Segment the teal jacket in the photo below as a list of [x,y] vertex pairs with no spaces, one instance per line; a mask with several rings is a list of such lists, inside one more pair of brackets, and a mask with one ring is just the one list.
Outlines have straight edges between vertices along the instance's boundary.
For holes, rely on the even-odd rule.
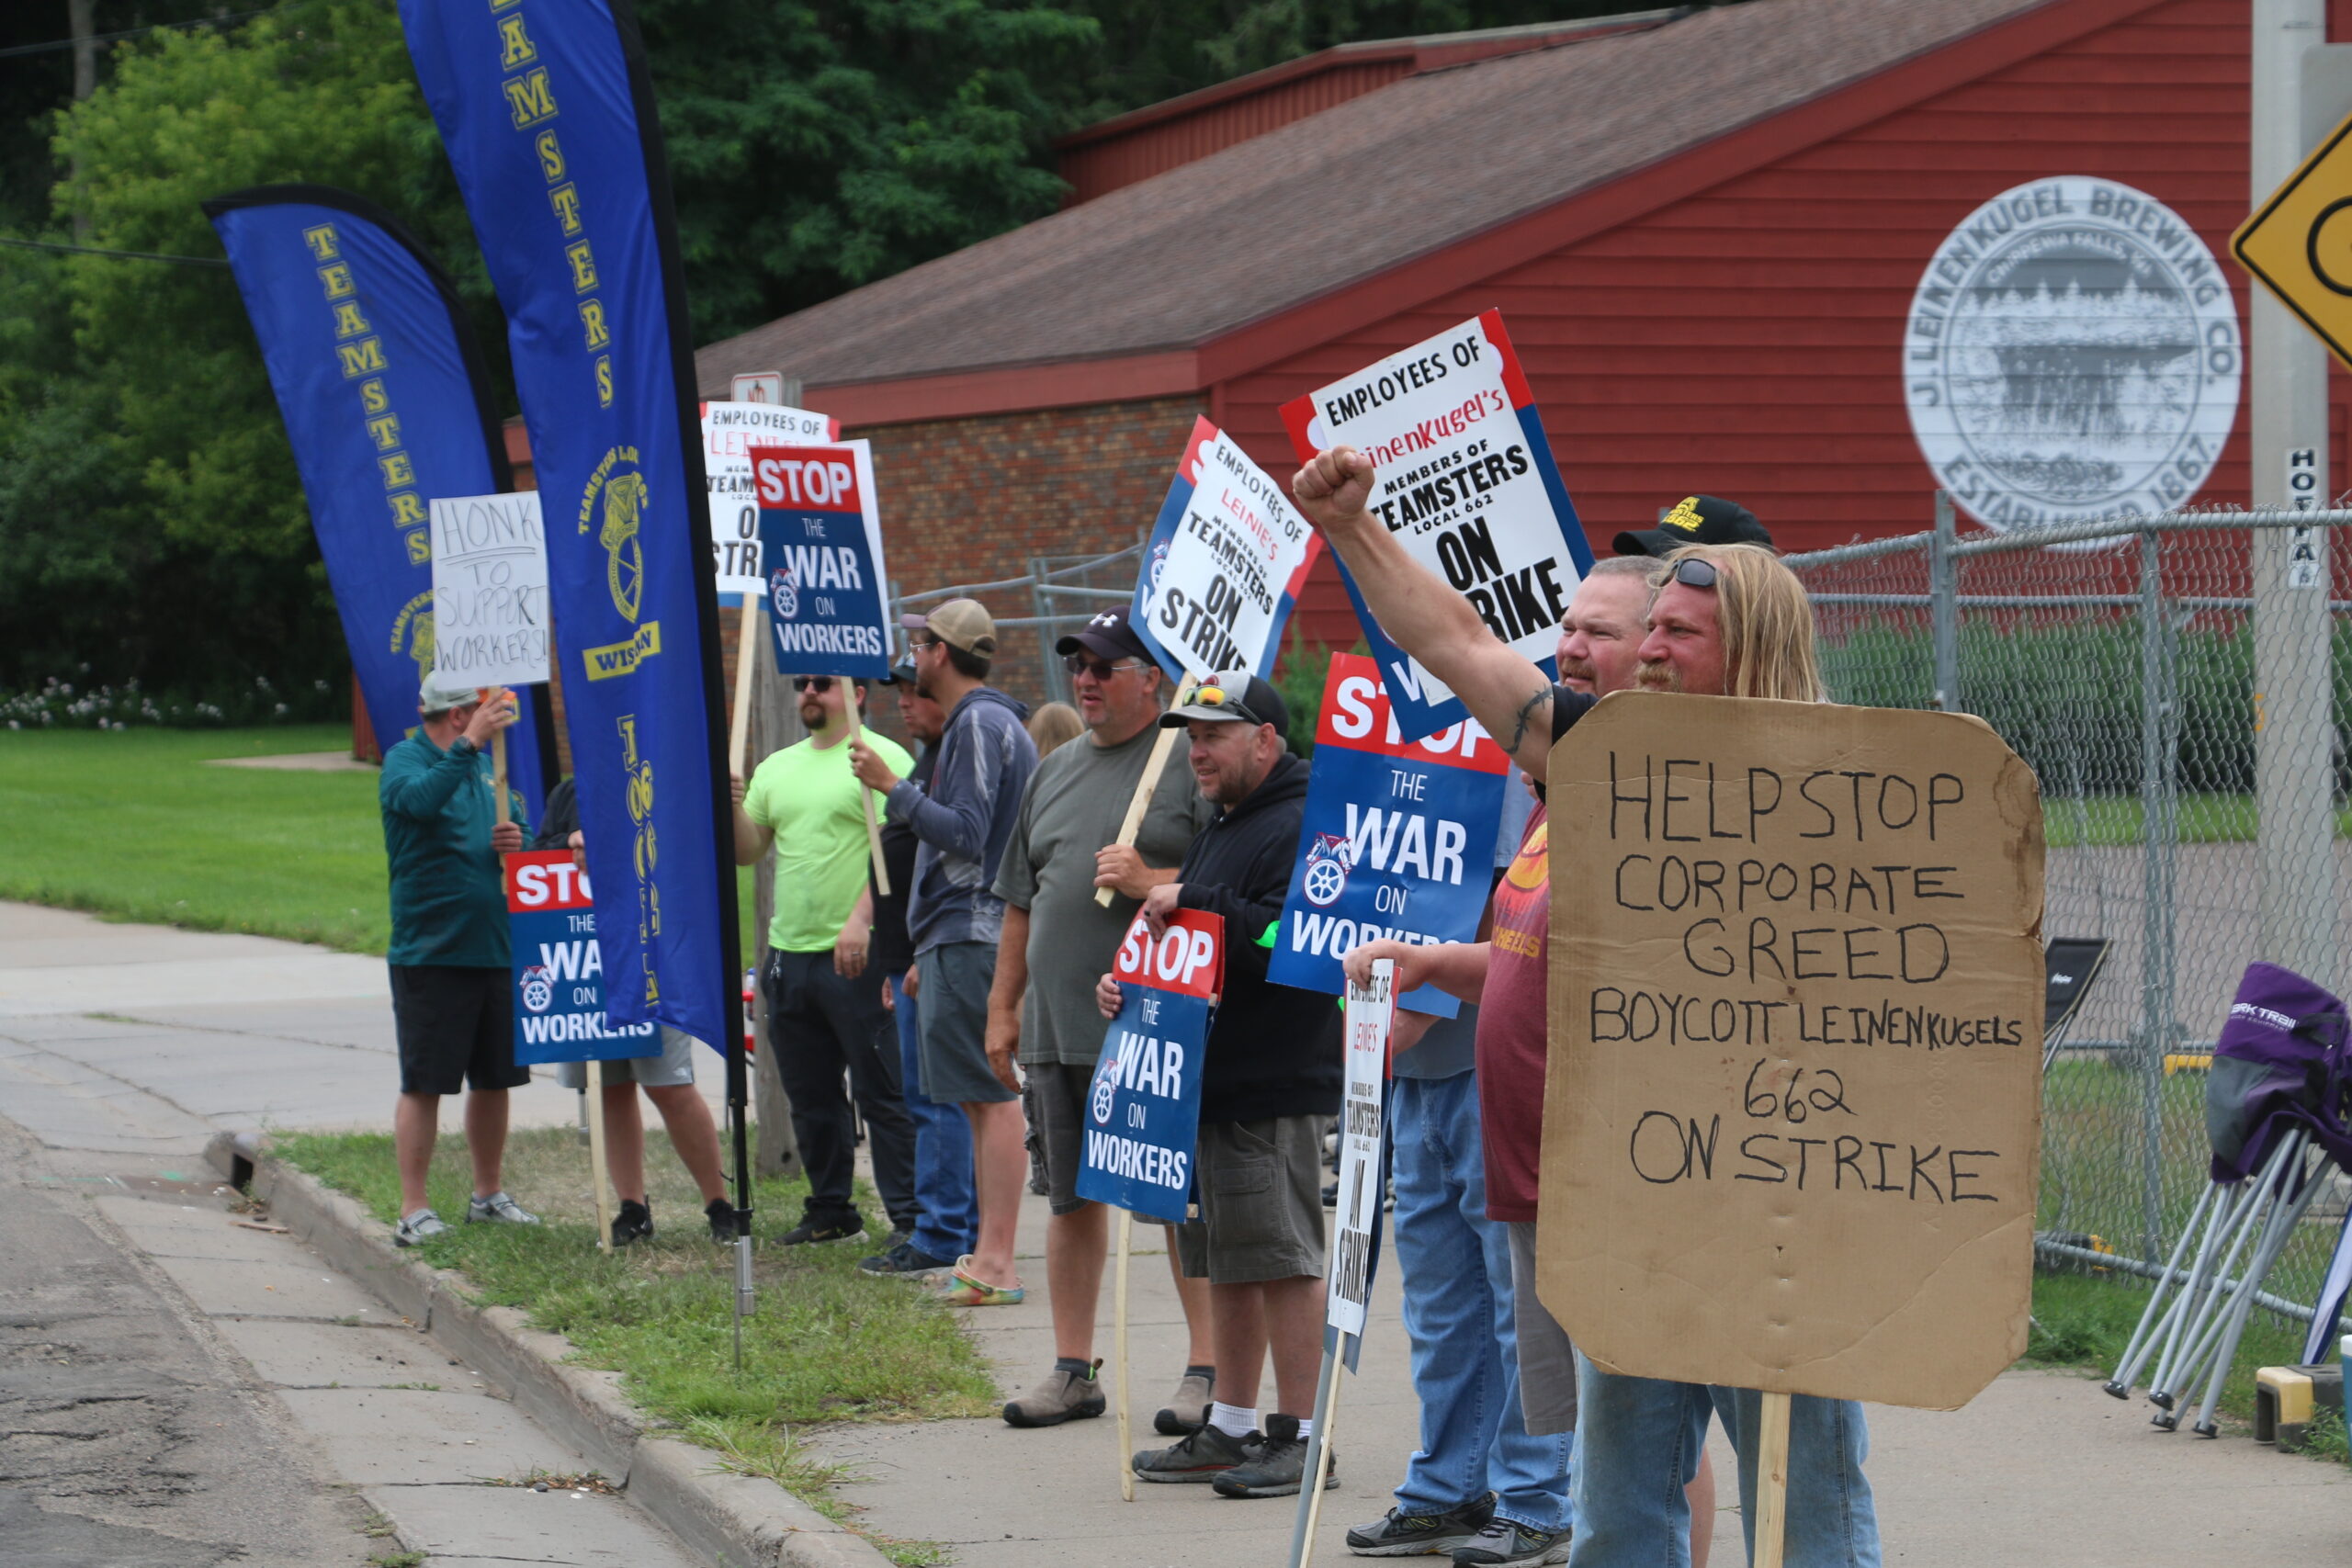
[[[379,799],[389,865],[392,938],[387,958],[394,965],[452,965],[507,969],[511,964],[511,947],[499,857],[491,847],[495,816],[492,767],[489,757],[458,737],[447,750],[434,744],[421,728],[386,752],[379,780]],[[510,791],[511,818],[529,833],[521,798]]]

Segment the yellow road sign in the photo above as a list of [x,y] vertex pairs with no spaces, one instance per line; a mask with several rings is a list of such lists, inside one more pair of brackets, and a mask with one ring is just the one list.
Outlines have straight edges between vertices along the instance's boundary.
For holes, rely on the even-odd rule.
[[2352,118],[2346,118],[2290,176],[2232,236],[2231,250],[2246,271],[2294,312],[2348,367],[2352,367]]

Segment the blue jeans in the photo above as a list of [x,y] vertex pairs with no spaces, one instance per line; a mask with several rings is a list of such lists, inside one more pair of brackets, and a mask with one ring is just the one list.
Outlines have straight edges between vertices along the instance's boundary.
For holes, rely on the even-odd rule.
[[906,995],[902,972],[888,975],[903,1070],[902,1097],[915,1126],[915,1192],[918,1219],[910,1245],[926,1254],[953,1261],[972,1251],[977,1233],[977,1199],[973,1171],[973,1150],[969,1123],[959,1105],[938,1105],[921,1092],[918,1000]]
[[[1688,1568],[1690,1515],[1683,1488],[1695,1473],[1711,1415],[1722,1418],[1737,1453],[1743,1520],[1751,1551],[1760,1394],[1755,1391],[1629,1377],[1607,1372],[1577,1355],[1582,1450],[1573,1486],[1578,1525],[1570,1568]],[[1862,1472],[1869,1442],[1861,1407],[1853,1402],[1797,1395],[1792,1401],[1784,1562],[1788,1568],[1880,1568],[1881,1555],[1871,1490]]]
[[1403,1319],[1411,1345],[1411,1376],[1420,1408],[1420,1443],[1396,1494],[1397,1507],[1409,1514],[1444,1512],[1493,1490],[1500,1516],[1545,1532],[1557,1532],[1572,1523],[1569,1481],[1577,1434],[1531,1438],[1524,1429],[1519,1395],[1510,1263],[1506,1225],[1487,1218],[1476,1074],[1465,1072],[1441,1079],[1396,1078],[1390,1086],[1396,1198],[1392,1232],[1403,1284]]

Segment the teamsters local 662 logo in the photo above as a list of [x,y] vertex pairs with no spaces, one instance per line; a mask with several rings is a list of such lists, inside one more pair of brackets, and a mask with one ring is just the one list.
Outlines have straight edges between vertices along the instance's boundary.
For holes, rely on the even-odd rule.
[[2209,475],[2236,417],[2243,357],[2239,324],[2225,275],[2192,227],[2158,200],[2128,186],[2087,176],[2056,176],[2018,186],[1984,204],[1949,235],[1925,271],[1913,301],[1903,350],[1907,404],[1917,440],[1939,482],[1970,515],[1996,529],[2168,510],[2188,501]]

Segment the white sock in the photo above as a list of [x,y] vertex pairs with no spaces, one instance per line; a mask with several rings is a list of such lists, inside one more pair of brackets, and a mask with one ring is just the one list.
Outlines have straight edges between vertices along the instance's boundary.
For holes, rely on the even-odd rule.
[[1314,1421],[1313,1417],[1301,1417],[1298,1422],[1298,1437],[1302,1441],[1313,1437]]
[[1220,1402],[1212,1402],[1208,1424],[1233,1437],[1245,1437],[1257,1429],[1259,1421],[1258,1409],[1238,1407]]

